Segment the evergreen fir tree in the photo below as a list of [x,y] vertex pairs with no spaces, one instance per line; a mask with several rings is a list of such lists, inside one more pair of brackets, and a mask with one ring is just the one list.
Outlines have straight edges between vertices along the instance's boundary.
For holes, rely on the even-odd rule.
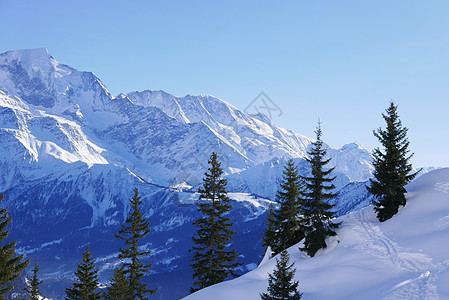
[[40,292],[41,294],[39,287],[43,282],[43,281],[39,279],[37,274],[39,270],[39,266],[38,265],[37,260],[35,260],[35,265],[33,270],[33,274],[31,279],[29,282],[29,288],[25,288],[25,290],[29,295],[31,299],[32,300],[39,300]]
[[308,152],[309,157],[306,159],[311,168],[311,177],[303,176],[305,184],[305,190],[303,193],[304,202],[302,208],[303,218],[301,222],[304,230],[305,239],[304,246],[300,250],[307,252],[309,256],[313,257],[318,250],[327,247],[325,239],[329,236],[336,236],[335,230],[339,227],[340,223],[334,223],[331,221],[336,213],[331,210],[335,205],[330,204],[329,200],[338,196],[331,191],[336,187],[332,183],[335,177],[329,177],[334,168],[326,170],[324,168],[330,161],[330,159],[325,159],[326,151],[323,147],[323,143],[321,139],[322,132],[319,122],[316,132],[316,141],[312,143],[312,147]]
[[[10,292],[13,288],[13,281],[19,277],[21,272],[29,266],[29,259],[23,262],[23,255],[15,255],[15,251],[16,241],[12,241],[8,242],[6,240],[9,234],[8,227],[12,220],[11,216],[9,216],[7,207],[0,209],[0,300],[5,299],[5,295]],[[0,196],[0,205],[4,198],[3,193]]]
[[262,300],[297,300],[301,299],[302,293],[299,293],[298,288],[298,281],[293,281],[296,270],[294,267],[294,263],[289,264],[289,256],[286,250],[283,250],[280,255],[280,259],[276,258],[276,267],[272,274],[269,274],[269,285],[267,289],[267,293],[260,294]]
[[65,299],[72,300],[95,300],[101,298],[101,292],[95,292],[98,288],[98,271],[95,266],[94,260],[88,246],[85,251],[82,255],[82,261],[78,265],[75,274],[77,278],[77,282],[73,283],[72,287],[66,289],[66,295]]
[[409,143],[406,136],[408,129],[402,126],[402,124],[397,113],[397,106],[391,101],[389,108],[386,110],[387,114],[381,114],[386,122],[386,131],[380,128],[376,131],[373,131],[374,135],[378,138],[384,148],[384,153],[378,148],[374,150],[373,154],[374,158],[373,164],[375,168],[374,175],[374,180],[370,179],[370,184],[367,188],[370,193],[378,199],[373,201],[378,218],[380,222],[388,220],[398,212],[399,206],[406,206],[405,192],[406,193],[405,185],[415,178],[418,173],[411,173],[413,168],[409,161],[413,154],[409,155]]
[[303,237],[303,233],[300,227],[299,217],[301,208],[301,194],[303,186],[299,176],[297,168],[292,159],[290,159],[287,164],[283,173],[283,181],[281,182],[280,189],[277,193],[277,202],[281,205],[276,215],[277,219],[276,223],[278,232],[275,245],[272,249],[276,254],[301,241]]
[[290,159],[285,167],[283,174],[283,179],[280,186],[280,189],[277,193],[277,201],[279,205],[279,209],[270,208],[270,211],[267,217],[267,227],[264,235],[263,244],[265,246],[270,246],[272,251],[276,254],[299,242],[303,238],[303,234],[300,223],[301,194],[303,186],[299,176],[297,168],[292,159]]
[[107,291],[108,292],[104,293],[104,298],[107,300],[126,300],[130,299],[130,294],[128,288],[128,283],[124,273],[124,267],[123,265],[120,267],[115,269],[114,272],[113,276],[111,279],[110,286],[107,287]]
[[144,264],[141,260],[152,252],[149,250],[143,250],[139,248],[139,242],[150,233],[149,225],[151,223],[143,217],[139,207],[142,203],[141,198],[138,193],[137,187],[134,191],[134,195],[130,201],[131,210],[124,224],[122,224],[118,234],[115,235],[116,238],[125,242],[125,248],[120,248],[119,258],[124,260],[123,269],[123,273],[126,277],[128,285],[128,291],[129,299],[148,299],[147,295],[156,293],[157,289],[152,289],[148,288],[148,284],[143,283],[144,276],[149,273],[149,269],[151,268],[151,264]]
[[200,197],[197,203],[198,210],[202,215],[202,217],[194,221],[193,225],[197,227],[196,235],[192,237],[194,245],[190,251],[194,252],[190,265],[193,269],[194,287],[190,288],[192,293],[203,288],[223,281],[231,275],[235,276],[233,269],[239,265],[236,261],[238,255],[235,249],[231,250],[227,250],[229,244],[236,232],[231,229],[233,224],[230,218],[225,216],[233,208],[227,195],[226,187],[227,181],[221,178],[223,172],[216,153],[213,153],[208,161],[210,165],[203,179],[203,187],[199,188]]
[[264,235],[262,240],[262,244],[265,248],[270,247],[273,252],[273,249],[272,249],[276,242],[277,227],[276,222],[276,213],[275,208],[273,204],[270,204],[269,210],[266,217],[265,224],[265,228]]

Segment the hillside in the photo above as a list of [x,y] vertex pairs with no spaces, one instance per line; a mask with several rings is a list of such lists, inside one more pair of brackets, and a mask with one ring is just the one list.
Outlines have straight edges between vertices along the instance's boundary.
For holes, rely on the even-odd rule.
[[[343,223],[338,232],[338,236],[329,240],[329,248],[319,251],[315,257],[309,258],[298,250],[299,244],[289,248],[289,254],[297,269],[296,278],[299,282],[299,289],[304,293],[303,299],[313,300],[326,299],[449,299],[449,254],[446,243],[449,239],[449,167],[430,172],[418,178],[408,185],[407,204],[391,219],[383,223],[378,223],[371,205],[338,218]],[[268,274],[274,270],[275,258],[261,262],[258,268],[236,279],[215,285],[184,298],[190,300],[260,299],[259,293],[266,292]]]

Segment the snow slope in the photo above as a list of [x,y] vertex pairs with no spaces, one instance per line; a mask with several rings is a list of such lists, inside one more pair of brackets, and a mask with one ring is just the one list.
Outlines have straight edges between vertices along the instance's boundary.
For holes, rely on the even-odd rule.
[[[449,167],[425,174],[408,185],[407,204],[391,219],[383,223],[378,222],[371,206],[338,218],[344,222],[338,232],[338,236],[329,240],[327,249],[319,251],[315,257],[309,258],[298,250],[299,244],[289,248],[291,259],[295,264],[297,271],[295,279],[299,281],[299,286],[305,300],[319,299],[449,299]],[[266,291],[268,274],[274,270],[275,258],[264,262],[256,269],[236,279],[207,288],[185,298],[190,300],[229,299],[260,299],[259,293]]]

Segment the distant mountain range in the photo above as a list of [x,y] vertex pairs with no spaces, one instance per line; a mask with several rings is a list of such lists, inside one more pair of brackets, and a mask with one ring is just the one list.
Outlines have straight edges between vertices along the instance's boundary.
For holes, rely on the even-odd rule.
[[[253,269],[262,257],[261,239],[265,212],[274,199],[286,160],[293,157],[304,175],[309,171],[304,158],[313,139],[277,126],[264,114],[250,115],[226,102],[209,95],[179,97],[160,91],[131,92],[114,97],[92,72],[82,72],[58,62],[44,49],[5,52],[0,57],[0,192],[5,192],[6,202],[13,216],[12,237],[18,240],[19,252],[39,261],[47,295],[60,298],[73,277],[73,273],[85,247],[89,245],[99,267],[102,282],[107,282],[117,262],[116,255],[120,244],[112,237],[128,212],[128,200],[132,195],[133,188],[138,187],[144,201],[144,211],[152,226],[152,232],[146,243],[154,251],[147,261],[153,264],[152,275],[147,278],[151,286],[160,286],[159,299],[176,299],[186,294],[191,283],[191,272],[188,266],[193,229],[191,223],[198,216],[194,205],[195,193],[207,168],[207,159],[213,151],[217,152],[225,172],[234,207],[231,216],[239,233],[234,243],[244,264],[241,273]],[[364,183],[370,178],[373,170],[370,154],[355,142],[338,149],[327,147],[340,195],[335,201],[340,215],[367,205],[371,200]]]

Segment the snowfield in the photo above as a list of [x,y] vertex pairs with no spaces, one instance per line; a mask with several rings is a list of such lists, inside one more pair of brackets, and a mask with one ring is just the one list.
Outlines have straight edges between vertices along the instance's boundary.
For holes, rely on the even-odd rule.
[[[407,186],[407,205],[400,209],[399,213],[391,219],[383,223],[377,221],[372,205],[338,218],[343,222],[338,232],[338,236],[328,239],[328,249],[320,250],[313,259],[298,251],[299,244],[288,249],[291,261],[295,263],[297,270],[295,280],[299,281],[299,288],[303,295],[303,299],[417,299],[449,299],[449,168],[444,168],[426,174],[418,178]],[[209,287],[184,298],[190,300],[260,299],[259,293],[265,292],[268,284],[268,274],[274,270],[275,258],[261,262],[258,268],[238,278]]]

